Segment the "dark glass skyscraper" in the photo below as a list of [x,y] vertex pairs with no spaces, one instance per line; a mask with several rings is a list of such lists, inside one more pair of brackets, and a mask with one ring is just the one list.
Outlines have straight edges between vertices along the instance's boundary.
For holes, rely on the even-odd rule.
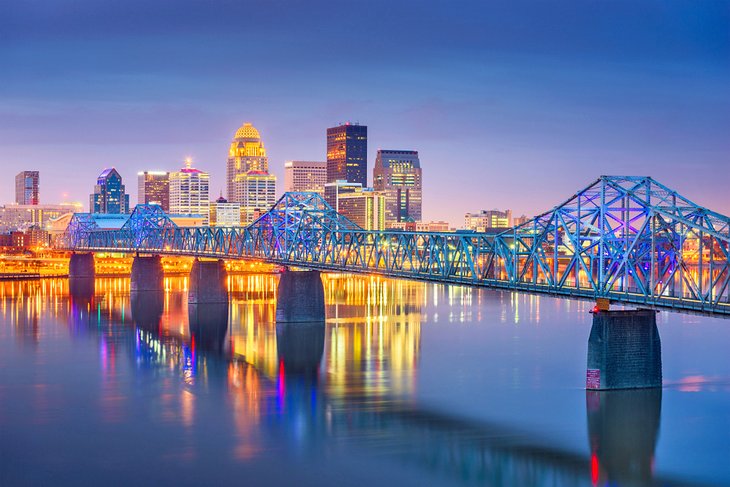
[[15,200],[17,204],[24,205],[39,205],[39,171],[23,171],[15,176],[16,195]]
[[367,187],[367,126],[347,123],[345,124],[327,129],[327,182],[331,183],[342,180],[352,183],[360,183],[363,187]]
[[125,191],[125,187],[122,182],[122,178],[115,168],[108,168],[101,173],[94,188],[94,193],[90,195],[90,212],[95,213],[111,213],[116,214],[129,212],[129,196]]

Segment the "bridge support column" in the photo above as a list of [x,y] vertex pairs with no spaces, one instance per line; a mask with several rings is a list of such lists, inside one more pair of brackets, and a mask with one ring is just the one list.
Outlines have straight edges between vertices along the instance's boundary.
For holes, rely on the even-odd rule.
[[662,387],[661,346],[660,339],[656,323],[656,311],[641,309],[636,310],[598,311],[593,313],[593,322],[588,344],[586,388],[602,390]]
[[131,273],[131,283],[130,288],[132,292],[147,291],[159,291],[164,289],[164,281],[163,268],[161,262],[161,258],[159,255],[151,256],[138,256],[134,257]]
[[276,319],[277,323],[314,322],[325,322],[324,290],[319,271],[291,271],[287,270],[281,274],[277,291],[277,300]]
[[227,277],[227,272],[223,260],[211,261],[207,261],[196,259],[193,264],[191,269],[188,293],[188,303],[196,304],[228,303]]
[[94,279],[95,275],[95,266],[93,253],[77,253],[75,252],[71,254],[69,262],[69,278],[75,279],[76,278],[87,278]]

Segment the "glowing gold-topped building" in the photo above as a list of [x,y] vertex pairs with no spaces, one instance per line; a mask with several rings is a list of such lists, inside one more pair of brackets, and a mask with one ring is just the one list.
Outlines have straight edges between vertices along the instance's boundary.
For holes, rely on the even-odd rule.
[[227,198],[229,202],[242,202],[237,199],[236,181],[237,176],[253,171],[259,171],[268,172],[268,159],[265,148],[258,131],[251,123],[246,122],[236,131],[229,150],[229,156],[227,162],[227,169],[226,180]]

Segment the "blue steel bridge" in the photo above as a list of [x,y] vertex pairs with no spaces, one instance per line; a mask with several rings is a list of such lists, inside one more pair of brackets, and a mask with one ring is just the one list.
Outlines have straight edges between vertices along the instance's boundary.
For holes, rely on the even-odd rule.
[[416,279],[587,299],[606,298],[619,303],[730,316],[730,218],[697,205],[675,191],[648,177],[602,176],[555,207],[522,224],[498,233],[453,232],[367,231],[338,213],[315,193],[285,193],[271,209],[247,227],[179,227],[156,205],[138,205],[119,229],[100,228],[93,214],[75,213],[57,247],[80,252],[119,252],[165,254],[230,259],[249,259],[290,266],[334,272],[372,273],[391,277]]

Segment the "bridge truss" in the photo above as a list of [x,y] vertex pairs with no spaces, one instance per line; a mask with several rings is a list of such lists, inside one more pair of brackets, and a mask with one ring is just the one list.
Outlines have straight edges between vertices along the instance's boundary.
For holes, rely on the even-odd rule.
[[472,285],[584,298],[605,297],[617,302],[730,315],[730,218],[696,205],[673,190],[648,177],[602,176],[555,208],[502,233],[378,231],[366,231],[333,209],[316,193],[287,193],[266,213],[247,227],[178,227],[155,205],[138,205],[121,230],[97,228],[90,214],[75,214],[58,246],[69,250],[137,252],[255,260],[327,271],[376,273],[388,276]]

